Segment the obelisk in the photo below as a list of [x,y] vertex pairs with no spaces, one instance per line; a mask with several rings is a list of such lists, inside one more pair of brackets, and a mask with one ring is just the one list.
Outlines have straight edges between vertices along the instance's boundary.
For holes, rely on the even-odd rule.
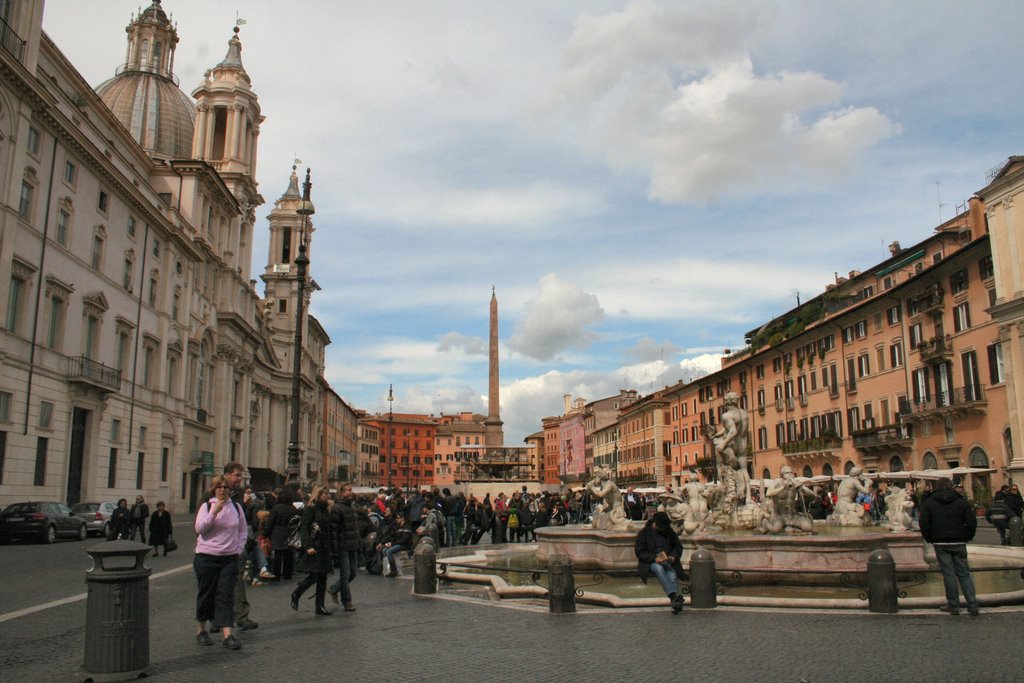
[[504,441],[503,432],[503,423],[500,417],[499,360],[498,325],[498,311],[495,290],[492,285],[492,298],[490,302],[489,367],[489,378],[488,415],[485,421],[485,446],[502,446]]

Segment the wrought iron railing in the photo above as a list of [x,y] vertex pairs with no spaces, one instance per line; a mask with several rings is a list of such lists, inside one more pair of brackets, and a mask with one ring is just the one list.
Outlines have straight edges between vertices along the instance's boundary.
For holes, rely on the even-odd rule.
[[84,356],[68,358],[68,379],[72,381],[82,381],[115,391],[120,388],[121,378],[121,372]]
[[0,45],[20,62],[24,62],[24,55],[26,42],[15,32],[11,26],[0,18]]

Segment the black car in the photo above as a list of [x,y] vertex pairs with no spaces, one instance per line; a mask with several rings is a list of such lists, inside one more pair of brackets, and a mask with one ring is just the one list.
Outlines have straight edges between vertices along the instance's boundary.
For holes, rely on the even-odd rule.
[[0,542],[6,542],[14,538],[33,538],[41,542],[52,543],[59,537],[68,537],[85,540],[87,536],[87,528],[85,522],[63,503],[55,502],[24,502],[8,505],[0,514]]

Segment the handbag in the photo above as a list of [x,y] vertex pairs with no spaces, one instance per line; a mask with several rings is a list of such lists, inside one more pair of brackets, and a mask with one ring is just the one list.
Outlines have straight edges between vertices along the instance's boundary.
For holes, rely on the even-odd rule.
[[173,537],[168,537],[165,542],[164,547],[165,554],[172,551],[177,549],[178,545]]
[[297,526],[295,529],[291,531],[287,539],[286,543],[289,548],[296,550],[302,550],[303,546],[300,531]]

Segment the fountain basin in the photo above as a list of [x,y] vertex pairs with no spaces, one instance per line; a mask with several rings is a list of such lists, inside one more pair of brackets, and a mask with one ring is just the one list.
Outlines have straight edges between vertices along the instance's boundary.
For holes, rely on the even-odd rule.
[[[711,553],[718,571],[758,571],[791,570],[841,572],[862,572],[872,551],[882,547],[892,554],[898,571],[920,571],[928,568],[923,540],[918,532],[890,532],[880,527],[835,527],[816,525],[814,534],[790,534],[766,535],[737,531],[698,534],[681,538],[684,548],[682,563],[687,568],[690,555],[700,546]],[[580,525],[537,528],[537,558],[545,563],[554,554],[565,554],[572,558],[574,566],[583,569],[636,570],[634,544],[639,524],[626,531],[603,531]]]

